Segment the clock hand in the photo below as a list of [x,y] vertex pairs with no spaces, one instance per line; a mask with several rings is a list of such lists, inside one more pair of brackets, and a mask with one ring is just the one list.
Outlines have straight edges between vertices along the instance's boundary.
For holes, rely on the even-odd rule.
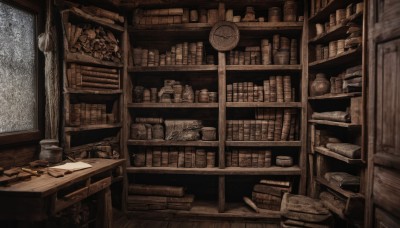
[[217,36],[222,37],[226,39],[230,38],[231,37],[233,36],[228,36],[220,34],[214,34]]

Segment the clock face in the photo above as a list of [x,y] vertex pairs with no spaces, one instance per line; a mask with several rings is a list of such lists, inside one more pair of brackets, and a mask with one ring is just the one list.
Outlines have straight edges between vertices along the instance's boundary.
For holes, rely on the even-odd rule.
[[211,44],[216,50],[221,51],[227,51],[231,50],[236,47],[239,41],[239,30],[235,24],[231,22],[227,22],[223,21],[225,22],[220,22],[216,24],[215,24],[210,33],[209,39]]

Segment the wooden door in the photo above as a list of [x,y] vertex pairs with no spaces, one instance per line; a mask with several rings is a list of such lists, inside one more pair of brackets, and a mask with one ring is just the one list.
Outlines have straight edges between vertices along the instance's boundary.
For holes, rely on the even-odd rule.
[[369,59],[369,65],[368,116],[369,120],[368,137],[368,180],[366,200],[366,227],[400,227],[400,0],[371,0],[369,3],[369,31],[368,35]]

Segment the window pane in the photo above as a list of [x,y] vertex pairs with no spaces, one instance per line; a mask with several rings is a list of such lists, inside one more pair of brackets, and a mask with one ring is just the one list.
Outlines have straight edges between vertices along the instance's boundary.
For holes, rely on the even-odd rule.
[[0,133],[37,129],[37,119],[36,62],[35,15],[4,3],[0,1]]

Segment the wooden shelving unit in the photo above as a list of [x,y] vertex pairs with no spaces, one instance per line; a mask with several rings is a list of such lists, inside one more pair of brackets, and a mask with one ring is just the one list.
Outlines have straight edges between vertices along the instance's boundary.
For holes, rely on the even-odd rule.
[[[308,39],[308,30],[305,22],[241,22],[237,25],[244,40],[252,42],[259,41],[264,37],[272,40],[272,34],[282,34],[297,39],[299,50],[298,64],[294,65],[227,65],[227,53],[220,52],[214,55],[216,65],[186,65],[151,66],[126,66],[124,77],[124,120],[123,127],[125,156],[144,147],[200,147],[216,151],[216,167],[210,168],[135,167],[128,161],[126,171],[133,181],[144,175],[163,175],[163,179],[175,176],[201,179],[204,176],[215,178],[217,187],[216,194],[218,200],[210,202],[196,199],[190,211],[166,210],[151,212],[133,211],[130,215],[144,217],[149,216],[153,218],[159,216],[199,217],[216,218],[239,218],[263,220],[277,220],[281,217],[279,212],[263,210],[259,214],[250,210],[242,203],[230,202],[226,197],[231,189],[226,189],[227,177],[234,176],[248,176],[253,178],[273,176],[280,178],[290,177],[296,180],[298,193],[306,194],[306,128],[301,128],[298,141],[226,141],[226,124],[230,112],[245,112],[252,111],[257,108],[289,108],[298,110],[300,126],[307,126],[306,112],[307,100],[304,96],[304,89],[308,86],[305,78],[307,62],[303,60],[306,55]],[[150,113],[152,117],[179,116],[181,112],[186,114],[185,119],[190,119],[198,113],[204,113],[205,118],[214,120],[217,124],[217,135],[218,141],[195,141],[133,140],[129,139],[130,125],[136,116],[143,117],[143,112]],[[192,80],[195,76],[198,81],[212,85],[218,84],[217,90],[219,98],[218,103],[132,103],[132,90],[135,85],[139,85],[144,80],[147,87],[153,82],[159,85],[162,80],[174,78],[174,71],[178,80]],[[256,81],[250,76],[255,74],[266,75],[289,75],[293,77],[293,85],[296,89],[298,98],[293,102],[226,102],[226,86],[230,81],[231,73],[241,80]],[[140,25],[126,26],[131,40],[131,47],[139,47],[152,48],[151,44],[163,51],[176,43],[188,41],[203,41],[209,53],[213,51],[208,42],[209,33],[213,25],[205,23],[189,23],[185,24],[153,25]],[[267,168],[233,167],[226,167],[225,160],[225,152],[230,147],[268,149],[280,151],[290,149],[297,163],[291,167],[280,167],[273,165]],[[213,7],[219,8],[220,15],[224,15],[224,8],[233,7],[238,10],[253,4],[264,8],[269,6],[284,5],[281,1],[266,4],[262,1],[248,1],[237,3],[212,3]],[[307,8],[306,3],[301,2],[299,6]]]
[[360,59],[362,56],[362,51],[361,47],[356,49],[350,50],[331,58],[320,60],[312,62],[309,64],[309,68],[313,70],[322,70],[328,68],[333,68],[339,66],[351,66],[355,62],[359,61],[360,63]]
[[[62,132],[61,136],[64,149],[64,153],[72,158],[79,159],[86,158],[92,156],[96,157],[95,152],[96,150],[94,146],[86,150],[86,157],[77,156],[73,151],[77,148],[81,149],[89,145],[101,144],[110,146],[111,150],[115,150],[121,156],[118,158],[124,158],[123,141],[122,133],[124,122],[124,118],[121,110],[124,102],[123,98],[124,88],[121,82],[126,64],[125,56],[121,56],[121,62],[106,61],[78,52],[74,53],[70,52],[70,42],[67,36],[67,22],[77,26],[84,23],[103,27],[105,31],[109,31],[120,41],[119,48],[123,51],[123,46],[127,41],[124,35],[125,27],[120,25],[106,23],[91,16],[72,9],[61,10],[63,50],[63,82],[62,87],[63,91],[63,113]],[[80,83],[75,82],[79,80],[76,75],[73,83],[71,67],[84,66],[93,74],[98,73],[92,68],[101,68],[107,72],[113,71],[114,81],[118,81],[118,89],[100,89],[98,85],[91,88],[83,87],[83,76],[80,77]],[[71,104],[83,104],[97,105],[97,108],[92,108],[85,111],[85,117],[82,113],[80,106],[79,110],[80,114],[78,123],[73,123],[72,118],[72,113],[77,111],[71,108]],[[111,186],[116,186],[120,189],[124,187],[125,174],[119,176],[111,177]],[[113,188],[113,194],[124,195],[125,190],[114,190]],[[124,173],[125,165],[121,159],[118,170],[122,169]],[[105,138],[113,139],[113,145],[107,144]],[[121,202],[114,202],[118,205],[124,205],[125,198],[122,198]],[[90,220],[87,225],[95,221],[97,220]],[[113,117],[108,119],[107,114]],[[109,80],[102,78],[103,82]],[[82,119],[87,119],[82,123]],[[111,73],[106,76],[110,77]],[[91,110],[88,115],[88,110]]]
[[[310,166],[310,173],[315,175],[310,175],[311,188],[310,195],[318,199],[322,191],[329,192],[343,202],[344,208],[338,208],[331,202],[327,200],[323,200],[324,205],[328,207],[329,210],[348,223],[362,227],[362,217],[364,208],[365,171],[367,164],[365,145],[365,121],[357,122],[352,121],[348,123],[323,120],[315,120],[310,118],[313,112],[338,111],[343,111],[341,108],[351,107],[352,103],[361,100],[361,113],[365,113],[366,95],[366,80],[365,43],[357,48],[348,50],[334,57],[329,58],[316,61],[314,56],[309,56],[309,61],[308,68],[310,85],[316,73],[324,73],[330,77],[336,76],[350,67],[362,65],[362,92],[355,92],[335,94],[331,93],[320,96],[308,96],[308,106],[309,152],[308,158]],[[359,24],[363,30],[363,37],[365,36],[366,26],[365,20],[366,16],[366,7],[364,6],[363,11],[354,13],[327,31],[317,36],[313,33],[317,31],[310,29],[310,39],[308,43],[310,53],[314,53],[314,45],[320,44],[326,46],[332,41],[347,38],[348,22]],[[364,1],[358,0],[344,1],[336,0],[332,0],[320,9],[316,9],[318,5],[315,0],[311,2],[311,15],[308,21],[308,26],[315,29],[315,24],[329,22],[330,14],[335,13],[339,9],[345,9],[350,4],[356,4]],[[344,142],[356,144],[361,146],[361,157],[356,159],[350,158],[334,152],[326,148],[319,140],[327,136],[319,134],[328,134],[328,137],[335,137],[339,138]],[[324,177],[326,172],[346,172],[360,177],[360,191],[357,193],[345,190],[327,181]],[[363,42],[366,41],[365,37],[362,38]],[[335,106],[339,110],[333,110]]]

